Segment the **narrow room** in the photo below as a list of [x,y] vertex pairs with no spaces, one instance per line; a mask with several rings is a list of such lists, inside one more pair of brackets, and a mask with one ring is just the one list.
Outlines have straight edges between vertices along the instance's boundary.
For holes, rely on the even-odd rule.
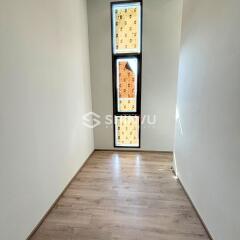
[[0,240],[239,240],[240,232],[240,192],[239,188],[240,148],[240,67],[240,32],[238,24],[240,20],[240,2],[235,0],[126,0],[0,0],[0,178]]

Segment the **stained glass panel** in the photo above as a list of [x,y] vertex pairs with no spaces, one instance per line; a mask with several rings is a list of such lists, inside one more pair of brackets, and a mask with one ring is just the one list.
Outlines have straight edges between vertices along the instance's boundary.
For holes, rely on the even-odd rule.
[[115,138],[116,146],[129,147],[138,147],[139,145],[139,117],[137,116],[115,116]]
[[142,32],[141,34],[142,22],[142,1],[135,1],[130,2],[118,1],[111,3],[112,15],[112,50],[113,72],[113,99],[114,125],[114,131],[115,135],[114,144],[115,147],[131,147],[135,148],[140,147],[140,124],[141,108],[140,97],[141,91],[140,87],[141,79],[141,64],[142,60],[141,51]]
[[117,66],[117,89],[118,111],[121,112],[136,112],[136,108],[137,84],[137,80],[138,62],[137,58],[121,58],[116,60]]
[[124,3],[122,4],[114,5],[112,9],[113,19],[113,48],[114,53],[138,53],[140,52],[140,48],[141,42],[140,43],[141,21],[141,7],[140,3]]

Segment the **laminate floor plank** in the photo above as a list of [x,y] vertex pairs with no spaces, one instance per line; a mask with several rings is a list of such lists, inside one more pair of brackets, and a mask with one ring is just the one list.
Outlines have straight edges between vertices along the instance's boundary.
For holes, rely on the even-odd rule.
[[175,179],[171,170],[172,160],[172,154],[168,153],[142,152],[95,151],[54,207],[39,228],[31,238],[31,240],[133,240],[210,240],[196,213],[180,185]]

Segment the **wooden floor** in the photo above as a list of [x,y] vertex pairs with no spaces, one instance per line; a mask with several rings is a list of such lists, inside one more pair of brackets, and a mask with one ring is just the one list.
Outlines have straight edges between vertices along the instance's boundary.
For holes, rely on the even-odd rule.
[[148,153],[97,151],[93,154],[50,213],[37,231],[30,240],[107,240],[111,239],[136,240],[205,240],[209,239],[202,225],[179,183],[174,178],[171,169],[171,162],[172,158],[171,154],[163,153]]

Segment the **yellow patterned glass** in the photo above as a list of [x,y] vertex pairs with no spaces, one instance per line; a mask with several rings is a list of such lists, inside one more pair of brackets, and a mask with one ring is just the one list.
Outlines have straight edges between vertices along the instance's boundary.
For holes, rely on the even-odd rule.
[[121,112],[136,112],[136,111],[137,81],[138,62],[137,58],[133,57],[131,58],[121,58],[117,59],[116,64],[117,62],[117,83],[118,111]]
[[141,28],[140,30],[141,22],[141,7],[140,3],[125,3],[121,4],[120,4],[113,6],[113,42],[114,53],[139,53],[140,51],[140,44],[141,46],[140,37]]
[[137,116],[115,116],[115,130],[116,146],[129,147],[139,147],[139,117]]

